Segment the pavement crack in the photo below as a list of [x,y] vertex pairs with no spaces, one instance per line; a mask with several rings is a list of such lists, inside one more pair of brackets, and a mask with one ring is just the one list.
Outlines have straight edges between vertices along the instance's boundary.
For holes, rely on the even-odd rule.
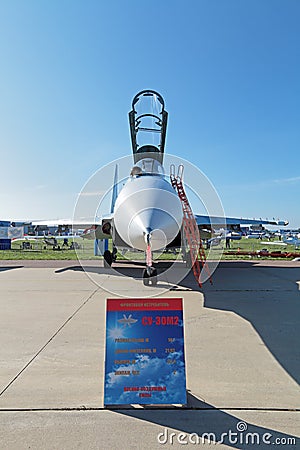
[[0,398],[10,387],[20,376],[31,364],[41,353],[49,344],[61,331],[77,314],[91,299],[97,292],[100,288],[98,286],[88,297],[65,321],[57,330],[47,341],[37,352],[25,365],[14,377],[4,388],[0,393]]

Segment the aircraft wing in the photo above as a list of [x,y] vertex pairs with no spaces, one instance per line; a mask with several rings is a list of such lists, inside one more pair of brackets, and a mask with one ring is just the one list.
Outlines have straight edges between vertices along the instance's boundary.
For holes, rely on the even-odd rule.
[[209,225],[213,226],[217,225],[219,226],[234,225],[271,225],[284,226],[288,225],[288,221],[275,220],[275,219],[271,220],[265,219],[266,220],[260,219],[250,219],[242,218],[222,217],[202,215],[194,215],[198,226],[203,225]]
[[70,218],[62,219],[38,220],[30,222],[33,226],[66,226],[68,225],[74,227],[82,227],[82,228],[91,226],[92,225],[100,225],[102,222],[102,218],[94,218],[96,217],[88,219],[90,218],[77,219],[75,220]]
[[38,235],[34,236],[32,235],[24,235],[23,237],[19,238],[13,238],[11,239],[15,242],[20,241],[26,241],[33,240],[31,241],[50,239],[62,240],[63,239],[74,239],[82,236],[80,235]]
[[[225,227],[229,225],[267,225],[284,226],[288,225],[288,221],[261,219],[238,218],[217,216],[199,215],[194,215],[198,226],[220,226]],[[92,227],[99,225],[101,226],[104,221],[109,221],[113,219],[113,214],[109,214],[104,217],[99,217],[76,219],[77,220],[72,219],[40,220],[31,222],[34,226],[38,225],[57,226],[68,225],[74,229],[79,228],[85,228],[89,229]],[[104,235],[98,238],[108,238]]]
[[[68,227],[72,230],[73,234],[76,233],[76,230],[85,230],[80,233],[80,237],[88,239],[111,239],[111,236],[103,233],[102,230],[102,225],[106,222],[110,223],[113,218],[113,214],[107,214],[102,217],[85,217],[77,219],[78,218],[72,219],[68,218],[64,219],[42,220],[33,221],[30,223],[34,226],[62,227]],[[62,237],[79,237],[75,235],[75,236],[62,235]],[[45,236],[41,236],[42,238]]]

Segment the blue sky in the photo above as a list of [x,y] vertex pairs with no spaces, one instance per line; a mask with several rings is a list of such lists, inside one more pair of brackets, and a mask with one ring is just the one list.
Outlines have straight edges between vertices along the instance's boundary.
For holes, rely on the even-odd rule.
[[135,0],[102,2],[98,1],[54,0],[50,2],[13,0],[0,3],[0,91],[1,219],[46,219],[72,216],[76,196],[93,172],[114,159],[131,153],[127,113],[134,95],[143,88],[155,89],[163,95],[169,115],[166,151],[186,159],[195,164],[209,177],[221,197],[226,215],[288,219],[292,227],[300,227],[300,211],[297,204],[300,186],[299,154],[300,130],[299,124],[300,84],[300,3],[296,0],[195,0],[183,1],[171,0],[144,2]]

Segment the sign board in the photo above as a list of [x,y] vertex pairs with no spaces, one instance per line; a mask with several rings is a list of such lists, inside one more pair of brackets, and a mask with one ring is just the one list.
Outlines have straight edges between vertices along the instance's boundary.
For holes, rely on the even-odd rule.
[[24,236],[24,227],[11,227],[9,228],[8,229],[8,238],[11,239],[22,239]]
[[21,240],[24,236],[24,228],[22,227],[0,227],[0,239],[12,239],[21,238]]
[[157,299],[107,299],[105,376],[104,405],[153,404],[186,404],[186,384],[184,346],[184,336],[182,298],[161,298]]

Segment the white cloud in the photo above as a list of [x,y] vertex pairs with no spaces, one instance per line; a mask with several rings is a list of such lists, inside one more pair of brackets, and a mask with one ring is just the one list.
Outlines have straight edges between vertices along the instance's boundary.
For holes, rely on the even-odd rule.
[[280,184],[294,184],[300,182],[300,176],[296,177],[294,177],[278,179],[272,180],[273,183]]
[[300,176],[296,176],[298,177],[293,177],[273,179],[268,179],[259,181],[255,181],[248,183],[246,182],[241,184],[229,185],[222,186],[222,189],[219,190],[225,189],[223,188],[233,189],[246,190],[250,190],[254,191],[259,190],[264,188],[268,188],[284,186],[295,185],[299,183],[300,181]]
[[[168,400],[172,403],[180,403],[184,394],[184,366],[181,360],[182,356],[182,352],[173,352],[172,359],[176,360],[176,365],[171,365],[167,363],[167,358],[152,358],[147,355],[135,355],[135,364],[123,365],[117,367],[118,370],[126,370],[131,372],[135,370],[139,371],[139,375],[136,380],[139,386],[167,386],[167,392],[155,392],[156,403],[159,399],[163,403]],[[112,395],[118,399],[119,404],[133,403],[132,399],[136,397],[136,403],[140,403],[139,392],[123,392],[124,379],[113,372],[109,372],[106,378],[106,401],[108,405]],[[135,385],[134,379],[128,377],[128,386]]]
[[101,197],[107,192],[105,191],[97,191],[93,192],[81,191],[83,192],[78,193],[78,195],[83,196],[94,196]]

